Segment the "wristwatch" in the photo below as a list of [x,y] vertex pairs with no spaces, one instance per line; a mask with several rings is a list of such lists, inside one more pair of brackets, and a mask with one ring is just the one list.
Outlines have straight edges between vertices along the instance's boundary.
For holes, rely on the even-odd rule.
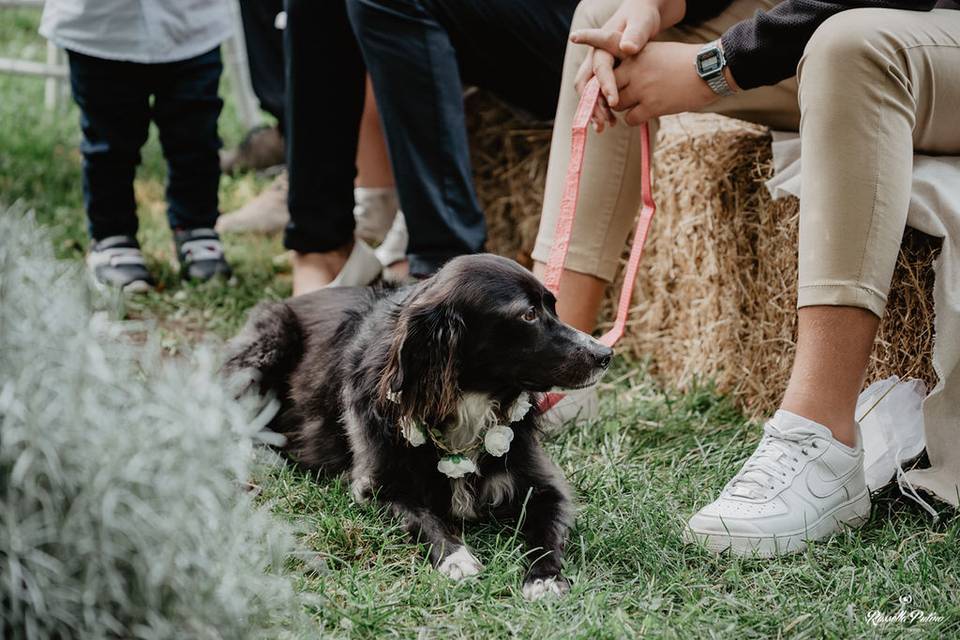
[[726,80],[724,73],[727,63],[719,40],[704,45],[697,54],[695,65],[697,73],[718,96],[730,96],[734,94]]

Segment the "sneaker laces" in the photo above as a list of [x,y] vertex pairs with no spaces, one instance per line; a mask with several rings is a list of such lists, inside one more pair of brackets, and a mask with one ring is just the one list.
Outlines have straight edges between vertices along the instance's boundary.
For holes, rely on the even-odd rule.
[[784,432],[777,428],[772,421],[765,424],[763,437],[756,450],[744,464],[740,471],[728,484],[725,492],[735,497],[751,499],[766,499],[769,490],[775,490],[778,483],[783,483],[795,473],[802,459],[809,456],[808,448],[817,448],[814,438],[814,434],[802,432]]

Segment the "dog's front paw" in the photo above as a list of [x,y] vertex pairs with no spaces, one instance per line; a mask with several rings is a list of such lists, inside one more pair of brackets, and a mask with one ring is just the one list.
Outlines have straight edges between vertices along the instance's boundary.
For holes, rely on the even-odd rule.
[[445,557],[437,567],[440,572],[452,580],[458,581],[464,578],[479,574],[483,567],[481,563],[470,552],[465,546],[460,546],[456,550]]
[[556,576],[534,577],[528,577],[525,581],[522,588],[522,593],[524,598],[530,601],[534,601],[546,598],[561,597],[570,591],[570,584],[563,576],[555,575]]
[[373,484],[370,476],[363,476],[352,479],[351,483],[351,491],[353,499],[356,503],[361,505],[367,503],[373,495]]

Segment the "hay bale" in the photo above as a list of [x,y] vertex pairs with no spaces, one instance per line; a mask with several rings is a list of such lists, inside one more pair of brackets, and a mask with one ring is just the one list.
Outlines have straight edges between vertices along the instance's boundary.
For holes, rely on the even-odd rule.
[[471,157],[478,197],[486,215],[488,234],[486,249],[491,252],[512,258],[528,267],[532,266],[531,253],[537,234],[548,161],[551,132],[551,124],[525,118],[488,94],[474,91],[467,99],[467,123],[470,134]]
[[[762,183],[772,174],[770,135],[764,127],[712,115],[685,114],[663,119],[655,159],[655,195],[659,209],[642,267],[628,329],[619,350],[652,360],[653,373],[664,381],[683,388],[695,380],[715,380],[720,391],[731,394],[749,415],[760,418],[775,409],[788,379],[795,344],[798,211],[797,199],[772,201]],[[486,103],[486,130],[474,132],[475,158],[483,159],[477,168],[478,191],[490,218],[490,250],[529,261],[538,218],[549,143],[549,129],[533,134],[528,126],[511,129],[515,122]],[[933,338],[932,265],[938,247],[935,240],[909,229],[899,259],[888,308],[872,358],[867,381],[894,374],[919,377],[931,385],[936,381],[930,358]],[[609,322],[613,317],[620,281],[609,291],[601,317]],[[519,184],[504,178],[523,175]]]

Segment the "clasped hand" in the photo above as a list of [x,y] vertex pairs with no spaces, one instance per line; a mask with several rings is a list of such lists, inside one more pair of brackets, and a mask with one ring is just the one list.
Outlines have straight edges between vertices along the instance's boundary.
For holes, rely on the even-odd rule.
[[701,45],[651,40],[660,30],[661,16],[654,4],[648,1],[626,0],[617,11],[601,28],[576,30],[569,36],[572,42],[591,47],[577,74],[576,87],[579,94],[590,79],[596,76],[602,93],[591,119],[597,132],[618,122],[614,112],[625,112],[624,119],[628,125],[637,125],[651,118],[674,113],[699,110],[719,98],[697,74],[695,64]]

